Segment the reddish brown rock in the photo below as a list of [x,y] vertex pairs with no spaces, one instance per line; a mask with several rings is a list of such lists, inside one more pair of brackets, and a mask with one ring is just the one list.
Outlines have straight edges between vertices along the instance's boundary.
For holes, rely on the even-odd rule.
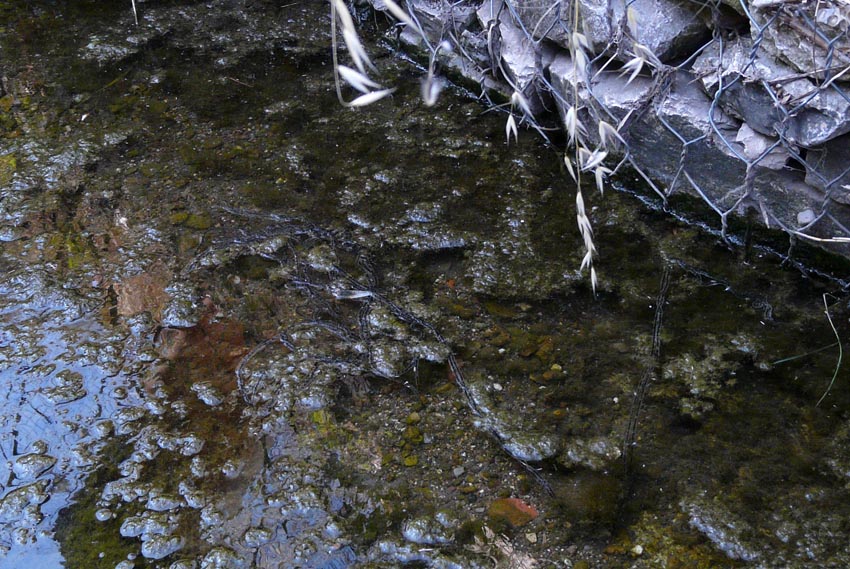
[[153,317],[158,320],[161,316],[163,308],[169,299],[165,289],[169,282],[168,270],[160,266],[154,266],[148,271],[128,278],[114,287],[117,294],[117,306],[118,314],[122,316],[131,316],[145,312],[150,312]]
[[502,498],[494,501],[491,505],[488,512],[490,518],[507,523],[513,527],[520,527],[535,519],[539,515],[536,509],[522,500],[517,498]]

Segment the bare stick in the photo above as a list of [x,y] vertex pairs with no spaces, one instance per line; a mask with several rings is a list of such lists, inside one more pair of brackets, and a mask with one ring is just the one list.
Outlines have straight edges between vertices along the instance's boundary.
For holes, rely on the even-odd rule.
[[840,338],[832,320],[829,311],[827,300],[827,294],[823,294],[823,298],[825,309],[825,313],[830,326],[837,340],[839,352],[838,359],[834,373],[830,382],[827,388],[815,406],[818,407],[827,396],[834,384],[842,363],[843,355],[843,349]]

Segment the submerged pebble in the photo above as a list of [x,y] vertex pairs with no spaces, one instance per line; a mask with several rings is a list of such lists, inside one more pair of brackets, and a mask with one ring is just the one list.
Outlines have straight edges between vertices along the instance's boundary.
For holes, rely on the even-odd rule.
[[736,520],[731,513],[722,511],[722,506],[705,506],[695,501],[690,503],[684,502],[679,506],[687,513],[689,523],[693,528],[701,533],[717,546],[722,551],[731,558],[748,562],[754,561],[760,557],[759,552],[753,550],[746,542],[744,536],[753,532],[743,520]]
[[[451,528],[453,524],[443,523],[439,520],[428,517],[420,517],[405,522],[402,527],[402,535],[406,541],[421,545],[443,545],[451,543],[453,540]],[[444,518],[442,521],[447,522]]]
[[120,532],[123,537],[142,537],[144,540],[153,535],[169,535],[177,528],[176,519],[171,518],[167,513],[161,512],[150,512],[146,511],[139,515],[129,517],[125,519],[120,528]]
[[174,536],[154,535],[143,541],[141,548],[141,553],[145,558],[158,560],[168,556],[182,549],[186,541],[181,536]]
[[273,536],[273,532],[266,528],[249,528],[243,535],[242,540],[246,547],[253,548],[257,548],[269,542]]
[[114,430],[116,435],[123,435],[130,434],[141,428],[140,421],[147,413],[143,407],[127,407],[117,411],[113,417]]
[[194,434],[189,434],[176,440],[177,448],[182,455],[187,457],[196,455],[204,448],[204,440],[200,437]]
[[209,382],[199,382],[192,385],[191,389],[203,403],[212,407],[215,407],[219,405],[223,402],[223,398],[219,391]]
[[236,552],[229,548],[223,547],[215,547],[204,556],[201,562],[201,569],[241,569],[247,566],[245,562]]
[[8,522],[25,519],[27,517],[27,508],[30,506],[37,506],[42,504],[50,498],[47,490],[48,484],[45,480],[34,482],[12,490],[0,499],[0,521],[4,522]]
[[152,493],[148,498],[146,506],[148,510],[159,512],[174,510],[183,505],[183,500],[178,496],[173,496],[165,494],[156,494]]
[[57,462],[57,458],[44,454],[29,454],[18,457],[14,462],[13,469],[16,478],[22,481],[31,481],[36,479],[54,466]]

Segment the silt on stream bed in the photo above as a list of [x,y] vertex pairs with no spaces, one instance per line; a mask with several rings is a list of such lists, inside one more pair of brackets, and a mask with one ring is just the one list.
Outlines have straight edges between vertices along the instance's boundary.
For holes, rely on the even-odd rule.
[[[746,255],[692,224],[676,222],[625,190],[592,197],[601,282],[596,298],[578,269],[583,252],[574,225],[574,194],[554,154],[528,133],[508,149],[501,118],[451,88],[433,110],[419,105],[418,71],[385,48],[371,47],[396,94],[366,110],[341,109],[334,95],[324,3],[142,2],[138,28],[124,3],[0,2],[0,237],[0,378],[3,382],[0,542],[2,567],[493,567],[582,567],[847,566],[850,522],[850,393],[844,372],[818,407],[836,366],[838,349],[822,300],[842,341],[848,329],[847,299],[837,281],[800,271],[756,246]],[[647,378],[638,413],[634,395]]]

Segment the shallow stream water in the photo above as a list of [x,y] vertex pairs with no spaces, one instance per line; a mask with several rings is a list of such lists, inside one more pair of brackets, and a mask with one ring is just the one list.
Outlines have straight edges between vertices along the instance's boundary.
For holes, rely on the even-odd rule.
[[368,12],[362,22],[378,42],[368,46],[395,95],[363,110],[341,108],[334,92],[325,2],[139,2],[139,26],[126,3],[0,1],[0,377],[4,395],[0,417],[0,567],[128,568],[133,567],[850,567],[850,388],[840,348],[849,332],[845,263],[773,253],[787,244],[770,234],[729,246],[710,230],[712,218],[670,216],[626,178],[602,197],[589,190],[601,280],[596,296],[578,269],[583,252],[575,225],[575,190],[552,150],[529,131],[508,148],[503,118],[459,88],[448,88],[434,109],[418,101],[420,70],[399,55]]

